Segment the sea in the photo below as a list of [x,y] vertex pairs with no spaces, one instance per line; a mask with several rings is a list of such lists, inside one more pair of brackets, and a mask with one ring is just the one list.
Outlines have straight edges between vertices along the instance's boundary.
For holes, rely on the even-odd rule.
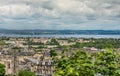
[[120,37],[120,35],[92,35],[90,34],[91,35],[79,34],[47,34],[43,35],[45,34],[37,35],[27,35],[23,34],[25,35],[13,34],[0,34],[0,37],[36,37],[49,38],[115,38],[119,39]]

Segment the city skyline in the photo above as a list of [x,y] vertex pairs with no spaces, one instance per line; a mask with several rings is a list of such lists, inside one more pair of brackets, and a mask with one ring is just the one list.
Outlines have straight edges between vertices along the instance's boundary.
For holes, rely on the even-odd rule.
[[0,0],[0,28],[9,29],[40,29],[61,30],[120,30],[120,8],[120,1],[118,0],[78,0]]

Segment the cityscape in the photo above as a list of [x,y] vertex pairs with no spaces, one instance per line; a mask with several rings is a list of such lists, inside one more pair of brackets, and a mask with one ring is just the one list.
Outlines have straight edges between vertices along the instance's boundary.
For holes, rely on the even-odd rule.
[[32,37],[0,37],[0,63],[5,65],[5,75],[9,76],[13,75],[17,75],[18,74],[20,70],[25,70],[29,71],[34,72],[36,76],[52,76],[56,66],[55,67],[55,62],[57,62],[53,59],[56,54],[58,56],[54,58],[61,58],[63,50],[64,52],[65,50],[65,54],[68,58],[69,57],[73,54],[72,53],[78,50],[82,50],[86,52],[94,54],[99,52],[107,50],[104,48],[109,48],[114,49],[116,53],[119,53],[120,49],[120,39],[116,39],[110,38],[109,39],[103,38],[93,39],[95,38],[54,38],[56,37],[52,38]]
[[0,76],[120,76],[120,0],[0,0]]

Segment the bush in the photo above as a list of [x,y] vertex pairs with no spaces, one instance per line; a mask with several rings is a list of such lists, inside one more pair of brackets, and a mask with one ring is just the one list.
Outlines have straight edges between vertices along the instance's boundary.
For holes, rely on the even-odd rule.
[[0,65],[0,76],[5,76],[5,65],[1,64]]
[[20,70],[22,71],[19,71],[18,76],[35,76],[35,73],[28,71],[24,70]]

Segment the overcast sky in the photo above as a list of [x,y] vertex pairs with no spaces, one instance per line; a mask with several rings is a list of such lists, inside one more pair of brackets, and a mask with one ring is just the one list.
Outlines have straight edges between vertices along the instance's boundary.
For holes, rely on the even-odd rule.
[[54,29],[61,30],[65,29],[80,30],[90,30],[94,29],[111,30],[120,30],[120,0],[0,0],[0,28],[15,29]]

